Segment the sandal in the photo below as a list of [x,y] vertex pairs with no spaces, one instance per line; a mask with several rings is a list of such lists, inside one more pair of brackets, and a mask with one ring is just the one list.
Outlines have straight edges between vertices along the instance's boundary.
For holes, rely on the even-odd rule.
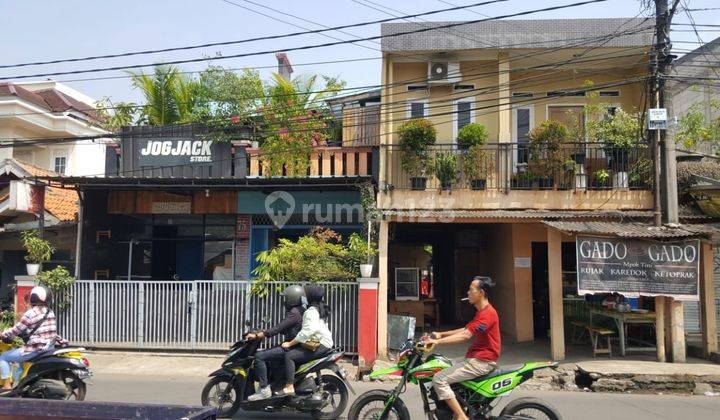
[[288,392],[283,389],[277,392],[276,392],[275,396],[277,397],[294,396],[295,394],[295,392],[294,391],[290,392]]

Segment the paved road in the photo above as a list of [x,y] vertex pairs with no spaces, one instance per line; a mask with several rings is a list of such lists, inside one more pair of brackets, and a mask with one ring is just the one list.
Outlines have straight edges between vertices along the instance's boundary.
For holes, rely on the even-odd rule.
[[[605,394],[570,392],[522,392],[518,391],[509,399],[530,395],[547,400],[556,406],[566,420],[600,420],[689,419],[693,420],[718,419],[720,410],[720,397],[702,397],[650,395]],[[96,375],[89,386],[87,400],[147,403],[196,405],[200,404],[200,392],[207,378],[181,376],[158,378],[141,375]],[[403,397],[410,410],[413,419],[423,419],[419,394],[416,389],[408,386],[408,391]],[[269,414],[262,413],[256,414],[240,413],[235,418],[252,419],[275,419],[288,417],[279,413]],[[353,383],[359,392],[379,387],[387,387],[387,384],[366,383]]]

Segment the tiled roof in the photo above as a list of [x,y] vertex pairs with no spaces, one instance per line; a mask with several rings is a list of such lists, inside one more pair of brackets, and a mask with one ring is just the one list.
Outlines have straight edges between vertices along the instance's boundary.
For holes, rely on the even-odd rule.
[[542,223],[564,232],[575,234],[606,235],[627,238],[637,238],[660,239],[710,237],[717,235],[720,231],[712,226],[702,224],[694,225],[680,225],[676,227],[671,227],[667,226],[657,227],[650,224],[633,222],[628,223],[587,221],[583,222],[577,221],[546,221]]
[[[78,210],[78,196],[77,191],[54,187],[50,187],[46,188],[45,203],[46,210],[62,222],[74,221]],[[17,159],[12,160],[25,171],[29,176],[38,177],[59,176],[58,173],[39,167]]]
[[33,91],[27,89],[21,86],[8,82],[4,82],[0,84],[0,96],[14,96],[41,107],[51,112],[64,112],[73,110],[81,113],[97,121],[102,121],[103,117],[95,107],[75,99],[55,89],[48,89]]
[[[382,51],[387,52],[420,51],[442,51],[497,48],[501,49],[536,48],[550,48],[566,46],[570,43],[580,44],[583,48],[596,46],[611,47],[650,46],[653,38],[654,20],[639,18],[599,18],[593,19],[502,20],[470,23],[458,26],[436,29],[404,35],[393,36],[391,35],[451,24],[458,22],[387,23],[381,25],[382,43]],[[617,33],[622,34],[605,38],[589,39]]]

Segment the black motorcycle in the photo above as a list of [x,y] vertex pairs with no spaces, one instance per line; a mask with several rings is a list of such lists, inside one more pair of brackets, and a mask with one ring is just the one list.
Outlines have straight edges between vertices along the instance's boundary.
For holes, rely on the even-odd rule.
[[[83,401],[86,394],[86,385],[84,381],[90,377],[89,362],[82,352],[82,348],[51,348],[34,354],[29,360],[22,364],[22,372],[18,382],[9,393],[3,395],[3,397],[16,398],[30,398]],[[0,351],[6,351],[14,346],[3,341],[0,345]]]
[[[305,363],[297,369],[294,380],[295,396],[274,396],[270,398],[248,402],[247,398],[255,392],[254,357],[262,340],[254,340],[240,340],[233,345],[221,368],[209,375],[211,378],[202,390],[202,405],[216,407],[219,417],[231,417],[240,409],[247,411],[308,413],[317,419],[336,419],[342,414],[348,404],[348,389],[355,394],[347,379],[347,372],[335,363],[345,354],[333,349],[321,358]],[[280,390],[284,384],[274,382],[273,373],[278,367],[268,362],[269,382],[273,391]],[[321,373],[328,370],[333,373]]]

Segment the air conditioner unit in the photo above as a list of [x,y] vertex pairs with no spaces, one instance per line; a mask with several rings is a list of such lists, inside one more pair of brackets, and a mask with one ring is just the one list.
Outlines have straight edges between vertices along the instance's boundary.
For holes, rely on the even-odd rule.
[[460,62],[439,62],[428,62],[428,83],[433,84],[451,84],[460,82],[462,78],[460,72]]

